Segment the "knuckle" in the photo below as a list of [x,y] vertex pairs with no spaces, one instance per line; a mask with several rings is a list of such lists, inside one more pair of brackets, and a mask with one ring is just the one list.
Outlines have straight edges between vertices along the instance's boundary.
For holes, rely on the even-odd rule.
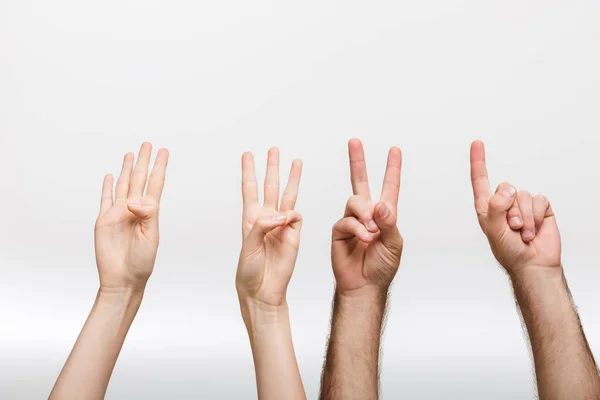
[[529,191],[518,191],[517,193],[517,197],[526,199],[527,198],[531,198],[531,195]]
[[494,209],[498,209],[503,207],[506,203],[507,199],[499,195],[496,195],[492,196],[489,202],[489,208]]

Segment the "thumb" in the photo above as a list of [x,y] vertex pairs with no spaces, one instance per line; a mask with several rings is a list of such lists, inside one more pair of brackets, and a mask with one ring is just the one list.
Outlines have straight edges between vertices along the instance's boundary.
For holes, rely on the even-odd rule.
[[497,189],[495,194],[491,197],[489,203],[485,228],[486,235],[489,237],[496,238],[500,237],[508,227],[507,216],[508,211],[512,208],[516,198],[516,188],[510,184],[505,182],[500,184]]
[[153,204],[128,203],[127,207],[130,212],[134,214],[135,217],[139,219],[145,234],[158,234],[158,206]]
[[254,250],[259,248],[262,246],[264,238],[267,234],[276,228],[285,225],[287,222],[288,216],[284,215],[277,215],[273,216],[265,217],[258,218],[245,240],[245,247]]
[[395,215],[384,202],[380,202],[375,205],[373,217],[380,230],[380,238],[385,247],[392,249],[398,248],[399,250],[402,246],[402,239],[397,226],[397,220]]

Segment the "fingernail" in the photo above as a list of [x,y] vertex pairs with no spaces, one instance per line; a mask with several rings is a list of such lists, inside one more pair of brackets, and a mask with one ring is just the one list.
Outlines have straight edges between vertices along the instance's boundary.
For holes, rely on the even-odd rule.
[[371,233],[367,232],[363,232],[359,235],[364,239],[371,239],[372,236]]
[[501,194],[506,197],[511,199],[516,192],[516,189],[512,186],[507,186],[509,187],[505,187],[501,190]]
[[274,221],[279,222],[286,220],[288,218],[284,215],[279,215],[274,218]]
[[375,221],[372,220],[367,223],[367,228],[372,231],[374,231],[378,230],[378,226],[375,222]]
[[379,209],[379,216],[382,218],[384,218],[388,216],[389,212],[389,210],[387,206],[386,205],[382,205]]
[[141,208],[142,206],[141,204],[137,203],[128,203],[128,206],[134,208]]
[[512,217],[509,221],[510,225],[520,225],[521,223],[521,219],[518,217]]
[[526,240],[530,240],[534,238],[534,233],[531,231],[523,231],[522,236],[522,238]]

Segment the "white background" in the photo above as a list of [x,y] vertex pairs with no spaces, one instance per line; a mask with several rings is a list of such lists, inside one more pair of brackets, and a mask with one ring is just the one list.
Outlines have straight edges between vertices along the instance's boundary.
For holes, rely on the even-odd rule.
[[468,151],[471,140],[479,138],[487,143],[490,175],[494,185],[506,179],[520,188],[548,195],[557,214],[563,238],[565,271],[593,350],[600,353],[600,270],[598,259],[600,117],[600,4],[597,0],[415,1],[106,1],[98,2],[1,0],[0,11],[0,397],[4,399],[46,398],[93,303],[97,286],[92,237],[103,174],[119,172],[122,155],[148,140],[172,151],[162,208],[160,254],[143,303],[126,342],[107,393],[107,399],[239,399],[256,397],[251,356],[233,285],[240,240],[240,156],[244,150],[254,151],[262,175],[268,146],[280,146],[285,177],[292,159],[303,158],[305,165],[298,208],[305,217],[300,257],[288,292],[296,350],[308,397],[315,400],[330,315],[333,281],[329,259],[330,230],[351,193],[345,144],[352,136],[364,140],[373,192],[379,192],[388,146],[401,146],[404,156],[399,224],[405,239],[405,253],[392,292],[381,376],[384,399],[531,399],[534,392],[530,361],[507,279],[496,265],[475,219],[469,182]]

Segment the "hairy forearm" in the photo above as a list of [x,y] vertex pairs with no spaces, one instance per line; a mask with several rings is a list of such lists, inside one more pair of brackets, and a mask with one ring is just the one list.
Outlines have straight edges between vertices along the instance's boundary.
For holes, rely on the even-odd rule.
[[127,333],[141,303],[143,295],[143,290],[123,289],[100,289],[93,307],[72,351],[58,379],[50,396],[49,400],[75,399],[80,400],[100,400],[104,398],[108,383]]
[[379,354],[381,333],[385,314],[387,298],[387,290],[366,289],[349,295],[343,295],[336,292],[333,303],[333,311],[331,329],[321,383],[320,400],[353,399],[369,400],[378,398]]
[[534,361],[540,400],[600,400],[600,380],[595,362],[582,328],[561,268],[535,268],[525,269],[517,275],[511,277],[516,299],[529,335]]
[[294,350],[292,338],[287,304],[278,307],[274,307],[250,301],[241,301],[242,313],[247,329],[251,345],[256,373],[257,390],[259,400],[305,400],[306,398]]

